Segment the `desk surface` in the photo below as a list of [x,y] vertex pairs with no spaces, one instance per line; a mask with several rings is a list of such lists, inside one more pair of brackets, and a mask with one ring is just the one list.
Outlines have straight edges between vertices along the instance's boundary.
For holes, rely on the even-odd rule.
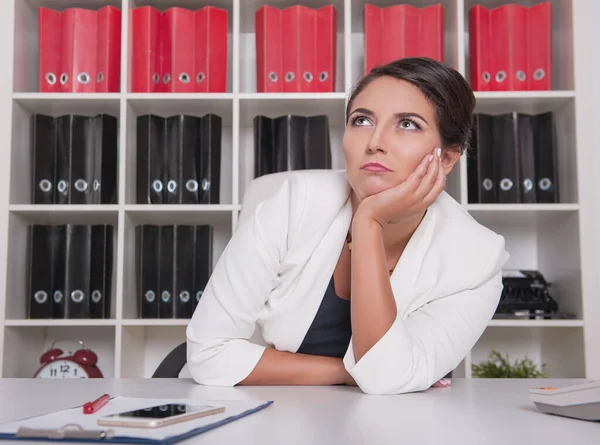
[[340,387],[238,387],[234,388],[202,387],[187,379],[110,379],[71,380],[0,379],[0,423],[80,405],[105,393],[134,397],[180,397],[200,400],[213,399],[251,399],[274,400],[274,404],[259,412],[181,443],[186,444],[235,444],[278,445],[307,444],[350,445],[411,443],[416,444],[448,443],[485,445],[514,443],[525,444],[600,444],[600,423],[575,420],[540,413],[529,400],[528,389],[532,387],[581,383],[583,379],[563,380],[548,379],[526,380],[453,379],[451,388],[431,388],[424,392],[390,396],[364,395],[358,388]]

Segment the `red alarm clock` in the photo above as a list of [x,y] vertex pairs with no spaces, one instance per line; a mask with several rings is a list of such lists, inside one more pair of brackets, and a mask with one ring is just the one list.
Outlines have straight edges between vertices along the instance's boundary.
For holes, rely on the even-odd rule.
[[82,347],[73,354],[64,354],[63,350],[54,347],[56,342],[53,343],[50,349],[43,354],[40,359],[41,366],[34,375],[34,378],[64,379],[67,378],[104,378],[97,364],[98,358],[96,354],[84,345],[83,342],[79,341]]

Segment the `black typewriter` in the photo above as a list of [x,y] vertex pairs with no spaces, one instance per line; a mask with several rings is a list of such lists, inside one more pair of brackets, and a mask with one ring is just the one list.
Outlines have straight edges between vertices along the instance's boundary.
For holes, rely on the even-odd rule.
[[563,318],[558,313],[558,304],[552,297],[549,291],[550,285],[539,271],[531,270],[505,270],[503,273],[503,289],[499,303],[496,312],[495,318],[518,317],[522,317],[527,318],[531,317],[538,318]]

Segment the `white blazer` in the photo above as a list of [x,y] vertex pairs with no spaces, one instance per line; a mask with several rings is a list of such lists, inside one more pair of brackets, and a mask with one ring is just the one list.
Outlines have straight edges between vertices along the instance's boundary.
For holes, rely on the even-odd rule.
[[[186,331],[188,368],[193,379],[201,385],[234,386],[251,373],[266,347],[292,352],[297,352],[316,314],[344,245],[352,214],[349,185],[344,172],[324,171],[294,173],[274,195],[258,205],[254,213],[233,235],[218,261]],[[495,312],[502,290],[502,268],[508,258],[503,237],[480,225],[445,191],[431,206],[406,247],[390,279],[398,310],[395,322],[387,333],[356,363],[351,342],[343,359],[345,368],[364,392],[371,394],[395,394],[424,390],[458,366],[480,337]],[[254,341],[255,327],[265,343]]]

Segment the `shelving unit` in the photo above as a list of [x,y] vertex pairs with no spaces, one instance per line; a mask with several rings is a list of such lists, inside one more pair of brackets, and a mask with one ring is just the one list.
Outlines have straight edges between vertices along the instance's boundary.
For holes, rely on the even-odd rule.
[[[340,145],[343,134],[346,93],[364,72],[362,11],[366,0],[90,0],[9,0],[0,19],[2,59],[13,67],[0,74],[0,96],[3,161],[0,166],[0,377],[31,377],[37,369],[39,357],[54,339],[81,340],[100,355],[99,366],[106,377],[149,377],[163,357],[185,338],[186,320],[136,319],[135,303],[134,226],[139,223],[209,223],[214,225],[214,265],[237,226],[244,191],[254,176],[253,118],[257,115],[325,114],[329,117],[334,170],[345,168]],[[448,180],[447,191],[477,219],[505,237],[511,258],[506,268],[539,269],[553,284],[553,294],[563,309],[576,314],[574,320],[492,320],[483,336],[453,375],[471,377],[470,364],[484,360],[492,347],[515,358],[527,355],[538,363],[546,362],[553,377],[600,377],[600,329],[596,327],[600,312],[595,294],[599,283],[593,250],[600,248],[590,217],[598,214],[600,193],[582,189],[595,172],[588,165],[595,141],[593,130],[582,128],[580,122],[592,122],[587,114],[592,99],[585,89],[591,74],[576,72],[590,67],[585,51],[574,42],[592,28],[574,25],[585,17],[592,2],[554,1],[554,66],[552,91],[526,92],[476,92],[477,112],[491,113],[556,111],[557,115],[561,204],[467,204],[466,158],[462,158]],[[229,60],[227,93],[214,94],[146,94],[129,92],[129,8],[146,5],[163,9],[174,6],[196,9],[208,4],[229,10]],[[115,225],[112,318],[96,320],[27,320],[25,312],[27,262],[26,227],[33,222],[62,223],[69,222],[110,223]],[[30,115],[37,112],[58,115],[64,113],[109,113],[119,117],[118,205],[30,205]],[[223,118],[221,178],[221,205],[135,205],[136,117],[149,112],[166,116],[186,112],[200,116],[212,111]],[[122,10],[121,93],[104,94],[41,94],[37,86],[37,8],[97,7],[113,4]],[[312,8],[334,3],[338,11],[337,76],[335,93],[269,94],[256,93],[254,13],[264,3],[280,8],[299,3]],[[492,7],[506,2],[498,0],[407,0],[417,7],[441,2],[445,9],[445,62],[468,77],[468,8],[477,2]],[[372,0],[378,6],[397,4],[399,0]],[[539,0],[519,0],[518,4],[537,4]]]

